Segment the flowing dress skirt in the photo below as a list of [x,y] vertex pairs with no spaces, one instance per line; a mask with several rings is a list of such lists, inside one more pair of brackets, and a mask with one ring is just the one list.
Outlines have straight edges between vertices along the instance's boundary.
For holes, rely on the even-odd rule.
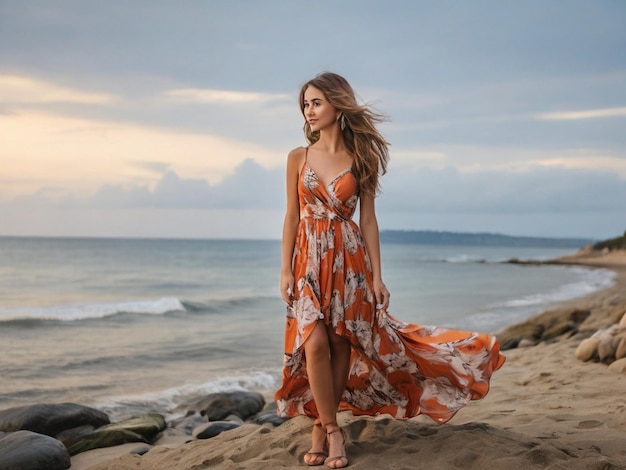
[[358,202],[356,180],[350,169],[340,174],[327,186],[322,185],[313,170],[305,163],[298,183],[300,210],[300,222],[296,239],[293,262],[295,283],[294,302],[287,310],[282,383],[275,395],[279,416],[306,415],[316,417],[317,411],[307,377],[304,344],[319,320],[331,326],[335,332],[348,340],[352,348],[348,379],[339,409],[352,411],[356,415],[389,414],[396,418],[408,418],[424,413],[438,423],[444,423],[471,400],[481,399],[488,392],[490,376],[505,363],[498,342],[493,335],[405,323],[376,308],[372,285],[372,270],[364,241],[356,223],[351,220]]

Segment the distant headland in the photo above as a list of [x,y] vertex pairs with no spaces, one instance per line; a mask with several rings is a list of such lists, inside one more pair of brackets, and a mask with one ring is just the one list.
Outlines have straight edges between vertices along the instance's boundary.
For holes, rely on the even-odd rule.
[[597,240],[582,238],[559,238],[515,236],[491,233],[468,233],[426,230],[422,231],[400,230],[380,230],[380,239],[382,243],[413,244],[438,245],[483,246],[555,247],[572,248],[578,249],[596,243]]

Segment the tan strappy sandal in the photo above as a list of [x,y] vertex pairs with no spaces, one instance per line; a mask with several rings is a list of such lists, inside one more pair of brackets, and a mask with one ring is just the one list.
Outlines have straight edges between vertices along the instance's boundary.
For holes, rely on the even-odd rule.
[[326,466],[333,469],[338,468],[343,468],[348,466],[349,462],[347,457],[345,451],[346,436],[344,431],[335,423],[326,425],[326,431],[327,435],[328,447],[330,450],[330,436],[335,433],[340,432],[342,436],[343,442],[344,452],[340,455],[334,456],[330,456],[326,458],[324,462]]
[[[325,463],[328,456],[328,454],[326,450],[327,446],[327,442],[325,437],[324,442],[323,451],[313,451],[313,448],[309,451],[304,454],[304,463],[309,466],[319,466]],[[312,434],[316,431],[322,433],[326,436],[326,430],[320,421],[317,420],[314,422]]]

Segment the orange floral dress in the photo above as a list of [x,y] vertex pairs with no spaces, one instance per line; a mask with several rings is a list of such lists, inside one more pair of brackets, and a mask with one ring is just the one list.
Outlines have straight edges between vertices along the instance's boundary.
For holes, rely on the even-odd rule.
[[278,415],[287,417],[301,414],[316,417],[317,411],[307,377],[304,344],[318,320],[331,324],[337,334],[346,338],[352,346],[348,380],[339,409],[352,411],[355,415],[389,414],[396,418],[408,418],[423,413],[439,423],[444,423],[471,400],[480,399],[488,392],[490,376],[505,362],[497,340],[492,335],[404,323],[375,308],[370,260],[359,227],[352,219],[358,200],[358,183],[351,170],[347,168],[325,187],[305,160],[298,184],[300,220],[296,237],[293,263],[295,283],[293,305],[287,309],[282,384],[275,395]]

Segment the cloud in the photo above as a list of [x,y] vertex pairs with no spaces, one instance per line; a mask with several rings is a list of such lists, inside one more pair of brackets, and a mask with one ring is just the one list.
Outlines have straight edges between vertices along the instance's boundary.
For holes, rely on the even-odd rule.
[[[397,165],[383,178],[383,193],[377,200],[377,210],[381,229],[434,229],[460,231],[495,231],[500,233],[532,235],[605,237],[622,232],[626,213],[622,205],[626,197],[626,184],[616,175],[608,172],[549,167],[520,172],[499,170],[463,172],[453,168],[438,169]],[[2,233],[32,233],[39,226],[34,214],[46,221],[51,229],[45,233],[128,236],[222,236],[239,238],[260,236],[278,238],[285,204],[284,170],[280,168],[265,168],[252,159],[246,159],[219,182],[212,183],[200,177],[183,177],[168,169],[154,185],[102,185],[93,196],[85,197],[69,196],[59,188],[50,187],[0,205],[0,217],[8,221]],[[67,226],[57,223],[51,214],[65,214],[73,223]],[[253,221],[245,230],[243,220]],[[174,223],[184,224],[177,228]]]
[[113,95],[105,93],[91,93],[61,86],[50,82],[17,75],[0,74],[0,101],[4,104],[63,103],[90,104],[102,104],[115,102],[118,98]]
[[216,183],[231,173],[236,165],[253,156],[261,164],[268,167],[277,166],[285,161],[283,155],[240,139],[232,139],[207,133],[178,132],[171,129],[125,122],[91,119],[30,110],[16,110],[10,115],[0,115],[0,124],[2,143],[2,164],[0,168],[0,180],[12,180],[17,182],[3,192],[5,196],[34,193],[38,187],[53,185],[66,188],[67,193],[91,193],[104,184],[123,185],[154,185],[163,171],[155,172],[158,168],[170,168],[183,178],[196,177]]
[[[438,169],[401,165],[393,168],[383,179],[383,193],[377,203],[382,212],[425,213],[457,213],[461,212],[493,214],[559,213],[575,213],[583,211],[608,212],[623,212],[623,202],[626,198],[626,184],[616,175],[609,172],[571,169],[558,167],[535,168],[524,172],[496,170],[463,172],[451,167]],[[233,171],[218,182],[212,183],[201,177],[183,177],[171,170],[164,172],[152,188],[147,185],[104,185],[91,197],[64,197],[57,189],[43,189],[29,196],[14,200],[15,205],[69,207],[251,210],[259,209],[278,210],[284,208],[284,172],[282,168],[267,169],[252,159],[245,159]]]
[[607,172],[558,168],[538,168],[522,172],[497,171],[493,170],[469,172],[462,172],[450,167],[441,169],[397,167],[383,178],[383,194],[378,203],[383,211],[413,213],[425,212],[432,213],[455,213],[459,212],[488,213],[574,213],[584,211],[610,212],[615,211],[624,213],[623,202],[626,198],[626,184],[617,175]]
[[188,88],[172,90],[163,93],[165,96],[185,102],[208,103],[232,103],[236,104],[249,103],[253,103],[257,104],[275,101],[285,101],[292,100],[292,97],[286,94],[278,94],[251,92],[211,89]]
[[110,208],[212,209],[244,210],[263,209],[278,209],[283,207],[284,193],[283,189],[284,179],[282,169],[266,169],[252,159],[246,159],[228,175],[218,182],[211,184],[208,180],[201,178],[182,178],[174,170],[168,170],[162,174],[152,189],[147,185],[136,185],[106,184],[101,186],[94,195],[87,197],[78,197],[68,194],[59,188],[45,187],[30,195],[14,198],[13,204],[31,207],[90,207],[99,209]]
[[626,116],[626,107],[620,107],[618,108],[610,108],[574,111],[560,112],[544,113],[535,115],[534,118],[541,120],[576,120],[611,117],[621,117]]

